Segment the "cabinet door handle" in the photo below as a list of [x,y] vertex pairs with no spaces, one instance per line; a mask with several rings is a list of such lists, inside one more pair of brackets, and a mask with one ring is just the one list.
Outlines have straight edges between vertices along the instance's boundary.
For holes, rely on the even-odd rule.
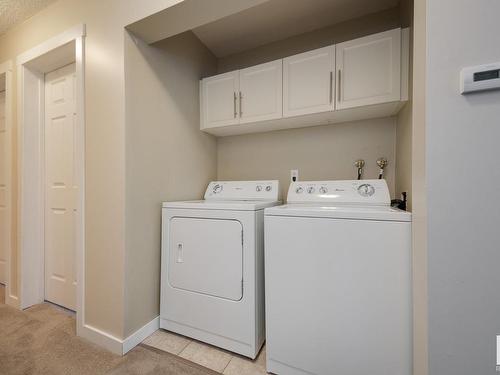
[[341,98],[341,71],[339,68],[338,75],[338,95],[337,102],[340,102]]
[[329,100],[331,104],[333,101],[333,71],[331,71],[330,74],[330,83]]
[[236,92],[232,93],[234,94],[234,98],[233,102],[234,106],[234,118],[238,117],[237,116],[237,107],[236,109],[237,101],[237,96]]
[[241,119],[242,116],[242,101],[243,97],[241,91],[239,93],[239,113]]

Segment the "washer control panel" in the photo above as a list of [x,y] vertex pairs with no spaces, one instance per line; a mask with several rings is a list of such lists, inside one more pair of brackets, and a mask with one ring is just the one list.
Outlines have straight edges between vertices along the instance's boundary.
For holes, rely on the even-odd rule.
[[205,193],[204,199],[233,200],[267,200],[271,201],[278,200],[279,186],[279,182],[276,180],[272,180],[268,181],[214,181],[209,184]]
[[305,181],[293,182],[290,186],[287,199],[287,203],[305,203],[309,202],[328,203],[383,205],[390,205],[390,196],[388,187],[385,180],[382,179],[378,180],[350,180],[328,181]]

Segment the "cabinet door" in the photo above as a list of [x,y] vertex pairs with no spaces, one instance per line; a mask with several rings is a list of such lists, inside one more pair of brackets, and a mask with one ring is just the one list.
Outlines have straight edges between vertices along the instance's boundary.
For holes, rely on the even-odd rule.
[[239,101],[240,119],[240,123],[245,123],[277,119],[282,117],[282,60],[279,60],[267,63],[240,70],[240,96]]
[[238,71],[234,71],[203,79],[201,82],[201,129],[214,127],[231,125],[239,123],[237,103],[237,96],[239,92],[239,76]]
[[336,109],[342,109],[375,104],[400,100],[401,38],[401,29],[396,29],[341,43],[336,45],[337,88]]
[[289,57],[283,60],[283,116],[288,117],[334,110],[334,92],[333,92],[335,65],[335,45],[326,47]]

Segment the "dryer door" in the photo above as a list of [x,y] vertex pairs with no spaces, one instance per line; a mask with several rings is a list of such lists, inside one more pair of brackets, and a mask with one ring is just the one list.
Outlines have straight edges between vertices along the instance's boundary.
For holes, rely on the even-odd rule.
[[240,300],[243,295],[243,261],[242,226],[240,222],[236,220],[174,217],[170,223],[168,278],[170,285],[174,288],[204,294],[236,301]]

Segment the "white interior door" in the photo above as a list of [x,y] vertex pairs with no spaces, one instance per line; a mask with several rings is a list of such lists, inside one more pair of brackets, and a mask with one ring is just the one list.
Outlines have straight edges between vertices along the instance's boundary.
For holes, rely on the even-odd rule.
[[201,82],[201,100],[202,104],[201,119],[202,129],[206,128],[231,125],[239,123],[238,113],[237,98],[239,90],[239,75],[238,71],[234,71],[203,79]]
[[336,51],[337,82],[336,109],[342,109],[388,102],[399,101],[401,97],[401,29],[392,30],[337,44]]
[[8,227],[8,198],[7,194],[8,190],[7,184],[9,179],[7,175],[8,167],[6,164],[7,156],[6,154],[7,150],[7,135],[5,119],[5,91],[0,92],[0,93],[0,283],[5,284],[7,280],[6,269],[7,265],[6,261],[7,257],[8,237],[10,234],[10,230]]
[[71,64],[45,75],[45,225],[45,299],[72,310],[76,310],[76,249],[75,236],[77,193],[75,163],[75,122],[76,114],[75,91],[75,64]]
[[246,123],[258,121],[263,121],[281,118],[283,113],[282,96],[283,87],[282,86],[282,59],[240,70],[240,99],[239,103],[240,111],[240,123]]
[[170,234],[168,264],[168,280],[172,287],[192,292],[204,294],[236,301],[241,300],[243,293],[243,259],[242,226],[238,220],[173,217],[170,223]]
[[334,45],[288,57],[283,60],[283,116],[286,117],[302,115],[334,110],[334,88],[335,56],[335,47]]

